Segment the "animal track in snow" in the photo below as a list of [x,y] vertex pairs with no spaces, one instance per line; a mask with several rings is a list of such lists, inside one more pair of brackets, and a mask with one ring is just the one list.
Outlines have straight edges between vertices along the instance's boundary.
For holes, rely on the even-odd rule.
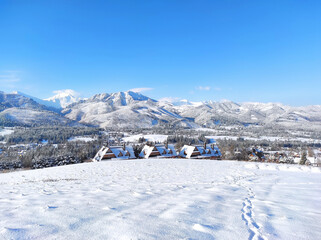
[[242,204],[243,204],[242,213],[242,219],[245,223],[248,228],[250,235],[248,239],[251,240],[267,240],[267,238],[266,237],[262,235],[260,227],[255,220],[253,214],[253,205],[252,201],[255,197],[255,195],[253,191],[250,187],[245,186],[241,184],[240,185],[246,188],[248,192],[248,197],[246,197]]

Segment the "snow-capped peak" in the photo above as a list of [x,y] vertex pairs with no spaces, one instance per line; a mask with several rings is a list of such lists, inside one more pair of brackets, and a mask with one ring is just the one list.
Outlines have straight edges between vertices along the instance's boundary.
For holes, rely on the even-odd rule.
[[126,106],[136,102],[143,101],[149,101],[156,102],[156,101],[139,93],[131,91],[125,91],[127,92],[122,92],[110,93],[112,94],[105,93],[97,94],[90,98],[89,101],[98,102],[109,102],[112,106],[116,107],[117,106]]
[[79,93],[73,90],[69,89],[64,89],[66,90],[57,90],[52,93],[56,94],[52,97],[43,100],[50,101],[56,103],[60,105],[60,107],[64,108],[69,105],[73,103],[77,102],[82,99],[81,98]]
[[190,101],[186,99],[182,99],[169,97],[166,97],[159,100],[162,104],[170,104],[174,106],[199,106],[203,104],[202,102],[190,102]]
[[40,104],[44,105],[51,108],[55,108],[59,109],[60,107],[60,105],[54,102],[49,101],[40,99],[36,97],[28,95],[28,94],[23,93],[19,91],[13,91],[12,94],[14,94],[26,97],[27,98],[31,99],[36,102]]

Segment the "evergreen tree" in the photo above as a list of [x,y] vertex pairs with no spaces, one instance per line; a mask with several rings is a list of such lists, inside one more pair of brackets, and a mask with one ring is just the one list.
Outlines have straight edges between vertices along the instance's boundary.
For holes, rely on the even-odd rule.
[[306,151],[303,151],[302,156],[301,154],[301,159],[300,164],[303,165],[306,163],[307,159],[307,155]]

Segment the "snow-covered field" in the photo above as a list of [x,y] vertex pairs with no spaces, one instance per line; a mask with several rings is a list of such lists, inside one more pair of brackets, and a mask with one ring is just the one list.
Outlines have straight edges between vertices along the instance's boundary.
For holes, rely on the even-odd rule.
[[93,141],[97,140],[96,139],[91,137],[85,136],[80,137],[82,136],[80,136],[76,136],[78,137],[73,137],[68,139],[69,142],[80,141],[88,142]]
[[321,239],[321,172],[319,168],[301,166],[225,161],[166,159],[149,160],[106,161],[43,169],[0,174],[0,239],[176,239]]
[[317,139],[308,138],[290,137],[289,138],[281,137],[262,136],[261,136],[257,138],[242,136],[229,136],[225,135],[221,136],[217,135],[215,136],[205,136],[206,138],[211,139],[221,139],[232,140],[236,140],[241,137],[242,138],[245,140],[260,141],[260,140],[277,141],[287,141],[294,142],[298,141],[308,143],[321,143],[321,140]]
[[128,142],[138,142],[139,139],[143,137],[148,141],[159,142],[161,143],[167,140],[168,135],[152,134],[148,135],[138,134],[139,135],[134,135],[125,137],[124,136],[123,141]]
[[0,127],[0,136],[10,135],[10,134],[14,132],[15,131],[11,128],[5,128],[1,129]]

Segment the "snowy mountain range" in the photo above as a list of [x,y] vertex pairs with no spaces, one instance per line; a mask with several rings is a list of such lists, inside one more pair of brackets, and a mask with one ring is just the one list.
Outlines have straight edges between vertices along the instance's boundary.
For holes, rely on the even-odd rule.
[[186,119],[183,118],[177,114],[168,110],[164,107],[159,105],[159,102],[136,92],[129,91],[125,92],[121,92],[109,94],[98,94],[86,100],[80,101],[69,106],[61,111],[67,118],[78,121],[81,123],[88,123],[101,126],[102,127],[122,127],[145,128],[162,125],[169,124],[176,127],[193,127],[195,124]]
[[62,91],[57,91],[55,96],[44,100],[33,97],[23,93],[17,92],[9,94],[0,92],[0,123],[9,122],[17,124],[43,124],[54,121],[57,124],[63,124],[78,123],[110,128],[149,128],[157,126],[162,126],[174,128],[191,128],[206,127],[210,128],[219,125],[239,125],[280,126],[292,128],[310,128],[321,129],[321,105],[300,107],[287,106],[279,103],[236,103],[231,101],[225,100],[218,102],[209,101],[205,102],[189,102],[188,100],[174,101],[158,101],[133,91],[97,94],[88,99],[80,99],[79,95],[72,90],[64,90]]

